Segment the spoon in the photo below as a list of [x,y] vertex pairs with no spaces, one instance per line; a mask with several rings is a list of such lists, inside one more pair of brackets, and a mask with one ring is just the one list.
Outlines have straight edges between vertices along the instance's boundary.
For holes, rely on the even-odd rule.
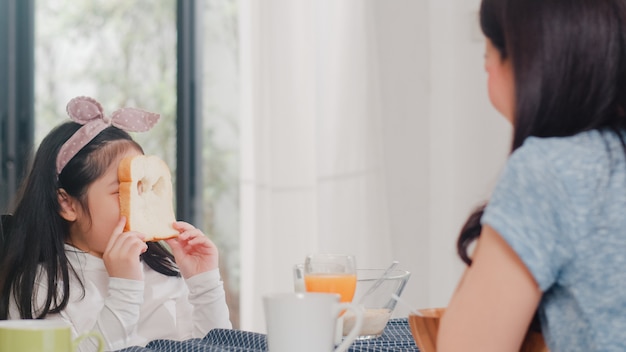
[[410,312],[417,316],[421,316],[423,317],[424,315],[416,309],[412,308],[406,301],[400,298],[397,294],[393,293],[391,294],[391,298],[402,304],[404,306],[410,310]]
[[392,271],[399,263],[398,261],[393,261],[391,264],[383,273],[365,293],[360,299],[359,302],[363,302],[364,299],[378,288],[390,274]]

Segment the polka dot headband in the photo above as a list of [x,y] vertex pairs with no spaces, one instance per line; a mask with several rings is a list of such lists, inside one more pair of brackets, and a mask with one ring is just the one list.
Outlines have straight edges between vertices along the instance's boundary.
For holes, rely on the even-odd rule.
[[72,120],[82,125],[64,144],[61,148],[56,160],[56,171],[58,176],[70,160],[85,146],[103,130],[110,126],[114,126],[128,132],[142,132],[147,131],[155,125],[160,117],[159,114],[149,112],[134,108],[123,108],[115,111],[109,117],[105,116],[101,104],[94,99],[89,97],[75,97],[67,105],[67,112]]

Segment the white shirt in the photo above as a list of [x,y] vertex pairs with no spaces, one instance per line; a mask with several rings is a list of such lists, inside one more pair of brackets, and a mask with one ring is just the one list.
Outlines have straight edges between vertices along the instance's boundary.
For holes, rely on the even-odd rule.
[[[84,285],[84,293],[74,275],[70,274],[70,299],[67,306],[60,314],[47,314],[46,319],[62,320],[71,323],[74,338],[92,331],[98,332],[105,338],[105,350],[116,350],[135,345],[144,346],[150,341],[156,339],[168,339],[179,340],[204,337],[212,328],[231,328],[224,290],[218,269],[196,275],[186,280],[181,277],[172,277],[158,273],[142,262],[143,266],[144,281],[140,281],[109,277],[102,259],[65,245],[68,260],[76,271]],[[43,280],[39,280],[35,292],[37,307],[41,307],[44,302],[47,291],[47,283]],[[97,351],[97,341],[92,338],[83,340],[78,347],[78,352]],[[8,318],[20,316],[14,301],[12,300]]]

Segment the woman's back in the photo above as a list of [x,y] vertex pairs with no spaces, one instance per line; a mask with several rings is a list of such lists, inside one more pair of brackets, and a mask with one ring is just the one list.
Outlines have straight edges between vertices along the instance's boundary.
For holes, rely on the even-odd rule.
[[552,349],[560,351],[626,349],[623,333],[626,329],[626,269],[626,168],[624,149],[615,132],[594,130],[569,137],[538,138],[530,137],[512,155],[487,207],[482,222],[491,226],[499,233],[523,261],[544,294],[538,310],[542,321],[542,328],[548,344]]
[[[437,347],[442,351],[456,351],[466,347],[468,351],[498,351],[518,349],[537,311],[549,348],[554,351],[582,350],[587,351],[626,350],[622,333],[626,327],[625,275],[626,249],[626,133],[626,3],[622,0],[481,0],[480,21],[482,31],[486,38],[485,67],[489,97],[493,106],[513,125],[511,156],[496,189],[485,208],[479,208],[469,217],[457,241],[457,249],[462,259],[469,265],[442,319]],[[477,238],[476,249],[469,255],[470,244]]]

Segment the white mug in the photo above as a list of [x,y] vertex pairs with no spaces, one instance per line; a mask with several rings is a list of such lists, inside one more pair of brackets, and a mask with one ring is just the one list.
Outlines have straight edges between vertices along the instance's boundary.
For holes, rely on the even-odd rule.
[[362,308],[354,303],[339,303],[339,294],[325,293],[281,293],[263,296],[266,323],[267,327],[267,340],[269,352],[329,352],[333,350],[338,318],[344,309],[354,312],[356,319],[355,326],[333,352],[344,352],[356,338],[361,328],[363,316]]

